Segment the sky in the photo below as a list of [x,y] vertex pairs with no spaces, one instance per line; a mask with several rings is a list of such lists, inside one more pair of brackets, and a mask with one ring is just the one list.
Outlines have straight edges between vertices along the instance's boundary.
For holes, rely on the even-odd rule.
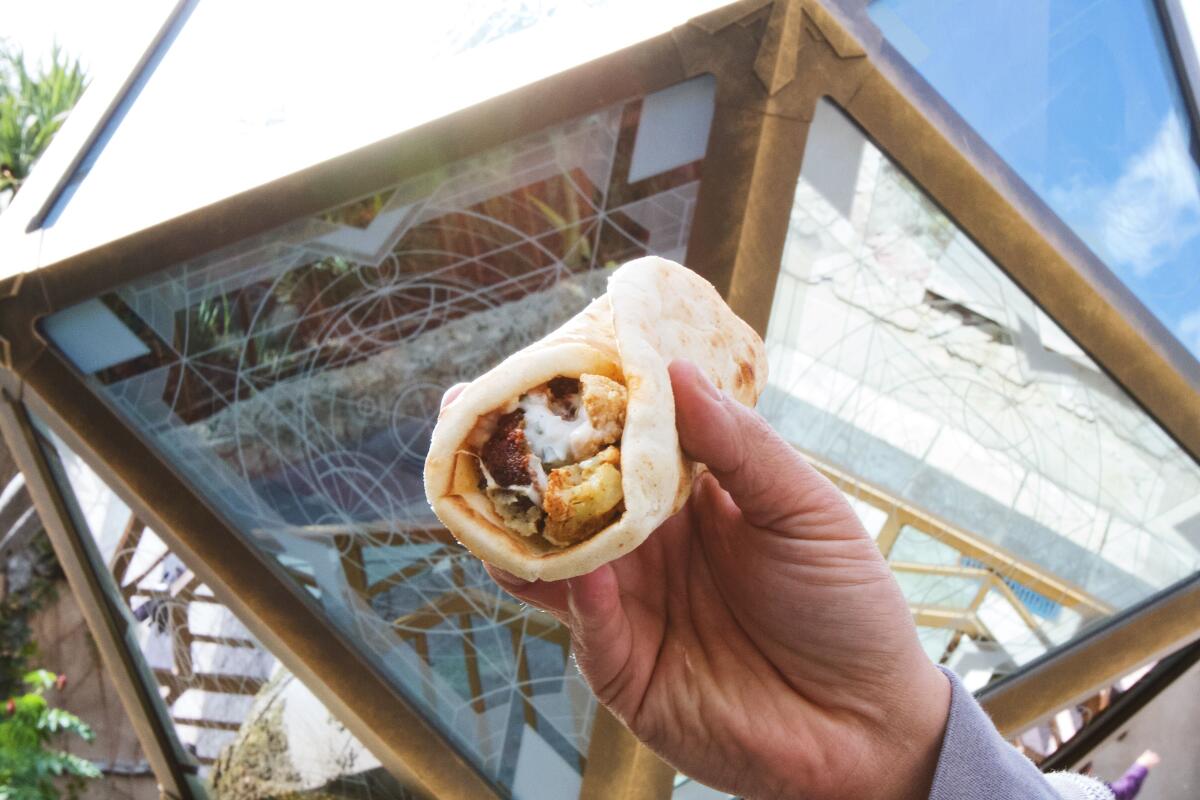
[[[871,8],[875,20],[895,46],[1088,245],[1193,354],[1200,356],[1200,171],[1187,146],[1192,133],[1151,0],[895,0],[881,0]],[[1014,5],[1022,5],[1027,13],[1013,14]]]

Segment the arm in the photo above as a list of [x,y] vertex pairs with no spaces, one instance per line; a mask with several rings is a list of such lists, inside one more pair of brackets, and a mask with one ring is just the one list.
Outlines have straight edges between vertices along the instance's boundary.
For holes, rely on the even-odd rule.
[[942,669],[952,683],[950,713],[929,800],[1112,800],[1112,795],[1102,784],[1079,775],[1064,774],[1045,776],[1032,763],[1001,737],[983,710],[951,670]]
[[1116,800],[1132,800],[1140,790],[1143,783],[1149,773],[1149,768],[1140,760],[1130,767],[1122,777],[1110,786]]
[[884,558],[837,488],[809,465],[760,416],[719,392],[693,366],[678,362],[670,367],[678,433],[683,452],[709,469],[696,480],[689,503],[633,552],[588,574],[559,582],[525,581],[488,566],[497,583],[520,600],[549,612],[569,628],[577,665],[603,705],[666,762],[709,786],[750,798],[820,797],[826,800],[1091,800],[1087,794],[1057,794],[1035,768],[1004,741],[957,679],[934,666],[922,650],[910,610]]

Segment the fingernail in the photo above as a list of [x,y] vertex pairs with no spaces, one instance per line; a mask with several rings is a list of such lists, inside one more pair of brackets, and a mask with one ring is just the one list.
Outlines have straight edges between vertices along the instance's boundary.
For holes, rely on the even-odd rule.
[[493,577],[498,581],[504,584],[517,588],[528,586],[531,582],[518,577],[499,568],[493,566],[491,570]]
[[573,617],[577,617],[578,615],[576,606],[575,589],[575,578],[566,579],[567,597],[567,606],[569,614]]
[[440,409],[443,410],[455,400],[460,395],[468,384],[459,382],[448,389],[443,395],[440,402]]
[[580,577],[567,579],[567,606],[569,614],[574,618],[578,619],[580,615],[578,604],[578,584]]

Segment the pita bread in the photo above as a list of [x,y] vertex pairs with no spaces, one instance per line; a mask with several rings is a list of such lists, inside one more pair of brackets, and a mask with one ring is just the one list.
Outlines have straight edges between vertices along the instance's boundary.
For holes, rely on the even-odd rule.
[[[467,386],[439,415],[425,466],[425,489],[433,510],[455,537],[479,558],[524,579],[557,580],[584,574],[633,550],[687,501],[696,469],[682,454],[675,425],[675,406],[667,368],[672,359],[688,359],[697,365],[717,386],[747,406],[753,406],[767,381],[765,349],[759,336],[728,307],[711,284],[683,266],[661,258],[647,257],[626,264],[610,275],[607,292],[557,330],[515,354]],[[536,537],[525,538],[507,528],[480,487],[479,461],[466,451],[465,442],[479,420],[533,388],[560,376],[577,378],[584,373],[604,375],[624,383],[629,394],[620,449],[625,510],[617,520],[588,539],[560,549]]]

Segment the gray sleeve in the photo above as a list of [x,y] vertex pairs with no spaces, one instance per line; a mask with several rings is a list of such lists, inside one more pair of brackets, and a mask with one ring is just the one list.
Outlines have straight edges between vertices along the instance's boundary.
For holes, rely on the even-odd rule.
[[1077,775],[1065,777],[1053,776],[1049,782],[1038,768],[1001,737],[983,710],[953,672],[943,668],[953,685],[949,717],[929,800],[1111,800],[1112,795],[1102,784]]
[[1058,772],[1045,775],[1047,780],[1063,800],[1115,800],[1114,794],[1107,785],[1088,777],[1075,773]]

